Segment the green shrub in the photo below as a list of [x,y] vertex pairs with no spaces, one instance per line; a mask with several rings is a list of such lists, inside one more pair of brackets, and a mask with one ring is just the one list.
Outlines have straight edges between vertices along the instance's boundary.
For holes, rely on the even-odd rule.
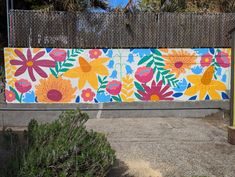
[[34,120],[29,123],[27,135],[26,136],[28,140],[26,151],[23,155],[18,174],[18,176],[23,177],[27,176],[28,177],[67,177],[100,177],[106,175],[114,161],[115,157],[115,152],[111,148],[106,138],[103,134],[86,130],[85,123],[88,119],[88,115],[85,113],[81,113],[78,111],[72,111],[68,112],[65,112],[60,115],[59,119],[49,124],[39,124]]

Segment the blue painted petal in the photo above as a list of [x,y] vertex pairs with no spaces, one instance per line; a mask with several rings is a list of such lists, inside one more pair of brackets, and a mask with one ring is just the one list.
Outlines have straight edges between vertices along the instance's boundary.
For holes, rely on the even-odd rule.
[[193,96],[188,99],[190,100],[196,100],[197,96]]
[[111,48],[106,55],[110,58],[112,58],[113,54],[113,52]]
[[205,99],[206,100],[210,100],[210,98],[208,94]]
[[110,78],[114,78],[113,79],[117,78],[117,71],[115,69],[110,76]]
[[108,50],[108,48],[104,48],[102,49],[105,54]]
[[128,58],[127,62],[131,63],[135,61],[134,60],[133,54],[129,54],[128,57]]
[[132,52],[134,49],[135,48],[130,48],[130,52]]
[[81,102],[80,101],[80,96],[77,96],[76,100],[74,101],[77,103]]
[[46,48],[46,52],[49,53],[52,49],[53,48]]
[[94,99],[98,102],[110,102],[111,97],[108,93],[104,92],[98,92],[96,96],[96,99]]
[[196,48],[192,50],[196,51],[195,52],[201,56],[207,53],[208,53],[208,48]]
[[199,66],[196,66],[192,68],[191,67],[191,71],[195,74],[201,74],[203,69],[203,68]]
[[133,72],[133,71],[130,65],[126,65],[125,67],[127,76],[128,74],[132,74]]
[[26,93],[23,95],[23,97],[22,101],[25,103],[34,103],[35,101],[35,95],[34,91],[30,91]]
[[211,53],[213,56],[215,52],[214,48],[209,48],[210,53]]
[[220,76],[221,75],[222,69],[221,68],[217,68],[216,75]]
[[178,87],[173,88],[174,91],[177,92],[182,92],[187,89],[187,84],[188,86],[186,79],[184,79],[178,82]]
[[183,95],[183,93],[177,93],[173,94],[173,97],[179,97]]
[[107,66],[108,66],[108,68],[112,69],[114,64],[114,60],[110,60]]
[[223,99],[229,99],[229,96],[224,92],[221,93]]
[[226,82],[227,78],[227,75],[225,74],[223,75],[221,80],[224,82]]

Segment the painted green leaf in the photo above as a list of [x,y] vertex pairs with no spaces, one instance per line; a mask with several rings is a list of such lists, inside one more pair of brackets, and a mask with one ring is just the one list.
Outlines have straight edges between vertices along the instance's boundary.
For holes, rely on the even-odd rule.
[[76,61],[76,59],[70,58],[66,60],[70,61]]
[[170,78],[174,76],[174,74],[170,74],[166,76],[165,77],[169,79]]
[[152,58],[152,54],[150,55],[144,56],[138,63],[138,65],[140,65],[148,61],[148,60]]
[[138,93],[134,93],[134,94],[136,97],[137,98],[140,100],[142,100],[142,98]]
[[149,62],[148,63],[146,66],[147,67],[151,67],[154,61],[155,60],[152,60]]
[[169,73],[170,71],[171,70],[166,70],[161,73],[164,75],[165,75]]
[[121,102],[121,101],[118,97],[114,96],[112,96],[112,99],[116,101],[117,102]]
[[160,61],[164,61],[164,59],[160,57],[156,57],[157,60]]
[[[50,69],[51,73],[57,78],[57,74],[51,67]],[[60,69],[60,71],[61,71],[61,70]]]
[[20,98],[18,93],[13,87],[9,86],[10,90],[15,94],[16,100],[20,102]]
[[158,66],[165,66],[165,64],[160,62],[156,62],[154,63]]
[[139,90],[144,92],[144,88],[140,85],[142,84],[137,83],[139,82],[134,81],[135,87]]
[[65,72],[69,70],[69,68],[63,68],[59,71],[61,72]]
[[100,76],[98,76],[98,80],[101,84],[102,82],[102,80]]
[[59,67],[59,62],[56,62],[56,66],[55,69],[58,74],[59,69],[60,65]]
[[156,81],[159,81],[160,79],[160,72],[157,72],[156,79]]
[[153,53],[159,56],[162,56],[161,52],[157,49],[151,49],[152,53]]
[[74,65],[70,63],[64,63],[63,66],[68,67],[72,67]]

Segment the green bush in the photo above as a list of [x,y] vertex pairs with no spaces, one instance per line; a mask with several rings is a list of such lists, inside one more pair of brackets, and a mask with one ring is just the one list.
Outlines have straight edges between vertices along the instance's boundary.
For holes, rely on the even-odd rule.
[[34,120],[29,123],[27,135],[26,136],[28,141],[26,149],[22,156],[22,160],[19,167],[18,176],[23,177],[63,177],[98,177],[105,176],[109,170],[115,159],[115,152],[111,148],[106,138],[103,134],[86,130],[85,123],[88,119],[88,115],[85,113],[81,113],[78,111],[71,111],[69,112],[65,112],[60,115],[59,119],[49,124],[42,124],[40,125]]

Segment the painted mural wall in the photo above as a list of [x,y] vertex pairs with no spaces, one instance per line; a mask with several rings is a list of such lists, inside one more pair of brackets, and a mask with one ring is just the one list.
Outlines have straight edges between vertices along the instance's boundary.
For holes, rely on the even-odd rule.
[[198,100],[220,100],[229,99],[226,92],[229,88],[231,51],[227,48],[163,49],[164,48],[142,49],[68,49],[46,48],[5,48],[4,52],[6,76],[6,89],[5,94],[7,103],[89,103],[112,102],[121,102],[175,100],[179,101]]

